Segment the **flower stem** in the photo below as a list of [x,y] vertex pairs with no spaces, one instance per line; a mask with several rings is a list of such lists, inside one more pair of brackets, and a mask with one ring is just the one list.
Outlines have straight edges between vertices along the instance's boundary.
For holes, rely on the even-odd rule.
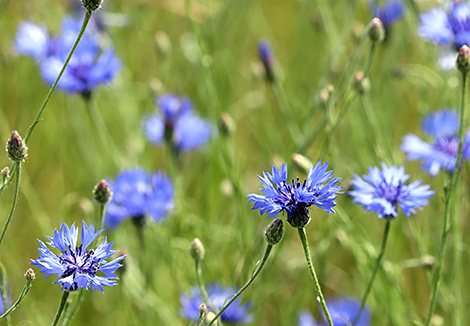
[[70,307],[69,311],[65,313],[64,318],[61,324],[63,326],[67,326],[72,319],[73,319],[79,308],[84,298],[85,291],[83,288],[78,291],[78,294],[75,299],[72,307]]
[[450,211],[451,211],[450,207],[455,190],[458,178],[457,178],[461,162],[463,144],[464,128],[463,128],[465,117],[465,111],[467,92],[467,74],[462,72],[462,86],[461,101],[460,114],[459,137],[459,144],[455,166],[451,177],[450,184],[445,194],[445,203],[444,222],[441,240],[441,245],[439,251],[436,267],[435,267],[432,280],[432,286],[430,302],[430,306],[427,317],[426,326],[430,326],[436,301],[437,291],[439,285],[443,260],[444,257],[447,238],[451,228]]
[[[27,281],[25,286],[24,287],[17,300],[5,313],[0,316],[0,319],[2,319],[6,317],[16,309],[24,298],[26,297],[32,287],[33,282],[31,281]],[[5,290],[7,289],[2,289]]]
[[[210,300],[203,281],[202,280],[202,272],[200,264],[200,260],[196,259],[195,261],[196,277],[196,281],[203,300],[211,310],[217,313],[218,313],[218,311],[216,307],[212,304]],[[213,320],[213,321],[217,320],[217,325],[219,325],[218,316]]]
[[264,266],[271,252],[273,246],[272,245],[268,245],[266,249],[265,253],[261,261],[255,268],[250,278],[244,286],[229,300],[217,314],[208,325],[208,326],[212,325],[217,318],[220,317],[223,312],[242,294],[251,284],[260,272]]
[[50,325],[52,326],[56,326],[59,320],[66,305],[69,294],[69,291],[64,291],[59,308],[58,309],[56,315],[52,324]]
[[85,31],[92,14],[92,11],[87,11],[80,31],[74,44],[68,55],[64,64],[57,78],[50,89],[35,119],[27,131],[24,139],[26,143],[27,143],[35,127],[40,120],[43,113],[51,97],[55,90],[58,83],[68,64],[80,41]]
[[371,278],[362,298],[360,308],[351,326],[355,326],[359,320],[363,310],[365,308],[366,302],[371,290],[374,281],[377,273],[381,266],[381,264],[385,251],[387,241],[391,224],[391,219],[387,218],[387,220],[382,241],[381,249],[379,254],[376,260],[376,264],[372,274]]
[[308,267],[312,278],[314,282],[315,289],[323,311],[326,317],[329,326],[334,326],[326,304],[319,282],[311,259],[311,255],[305,230],[302,226],[298,230],[299,235],[303,248]]
[[15,210],[18,198],[20,182],[21,178],[21,162],[15,162],[16,170],[15,186],[13,200],[11,208],[0,236],[0,246],[2,245],[6,232],[10,223]]

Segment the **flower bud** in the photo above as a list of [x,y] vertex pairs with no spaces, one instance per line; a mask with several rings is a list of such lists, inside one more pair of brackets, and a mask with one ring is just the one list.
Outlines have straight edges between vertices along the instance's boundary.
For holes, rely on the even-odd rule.
[[27,282],[33,282],[35,279],[36,278],[35,273],[33,270],[34,269],[29,268],[24,275],[25,278]]
[[374,42],[382,42],[384,38],[385,34],[385,32],[384,27],[382,21],[378,18],[376,17],[372,19],[367,28],[368,35],[371,41]]
[[9,177],[9,173],[10,171],[9,167],[5,167],[1,170],[2,182],[6,182],[4,181]]
[[102,0],[81,0],[82,3],[84,8],[88,11],[94,11],[100,8],[102,3]]
[[195,238],[192,243],[190,249],[190,254],[191,256],[194,260],[199,261],[203,259],[205,254],[205,250],[203,245],[199,238]]
[[296,153],[295,152],[292,156],[292,161],[295,167],[302,172],[306,173],[306,175],[309,171],[311,164],[312,164],[310,160],[306,157],[300,154]]
[[271,47],[268,41],[264,39],[261,39],[258,43],[258,48],[259,58],[263,65],[265,70],[265,77],[268,82],[272,83],[275,81],[275,77],[273,67],[273,63],[274,59]]
[[234,120],[229,113],[223,112],[220,117],[219,127],[221,132],[224,136],[229,136],[233,134],[236,130],[236,124]]
[[283,237],[284,233],[284,228],[282,219],[278,218],[277,218],[270,223],[266,229],[265,234],[266,240],[270,246],[275,245],[281,241]]
[[456,63],[457,63],[457,67],[459,71],[465,74],[469,72],[470,70],[470,50],[468,46],[467,45],[463,45],[460,49],[458,55]]
[[360,71],[355,74],[353,84],[354,89],[355,89],[358,94],[362,95],[370,91],[371,86],[370,81],[367,77],[365,77],[363,72],[361,71]]
[[96,202],[101,205],[105,205],[111,201],[112,197],[112,192],[109,185],[106,180],[101,180],[93,189],[93,197]]
[[206,304],[202,303],[199,307],[199,309],[200,315],[204,315],[207,311],[207,307]]
[[24,160],[27,156],[27,152],[28,148],[26,146],[25,142],[16,130],[13,130],[11,138],[9,139],[7,143],[6,150],[10,159],[16,162],[24,161]]

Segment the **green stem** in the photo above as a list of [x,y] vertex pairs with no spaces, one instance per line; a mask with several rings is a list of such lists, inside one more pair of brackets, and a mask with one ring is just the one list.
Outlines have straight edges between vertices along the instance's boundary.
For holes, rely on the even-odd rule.
[[16,207],[18,198],[20,182],[21,180],[21,162],[15,162],[16,169],[17,169],[15,181],[15,186],[13,200],[11,208],[8,216],[5,223],[4,227],[0,236],[0,246],[2,245],[6,232],[10,223]]
[[387,241],[391,224],[391,219],[387,217],[387,220],[384,232],[381,248],[380,252],[376,260],[376,264],[374,269],[372,275],[365,292],[362,298],[360,308],[351,326],[355,326],[359,320],[363,310],[365,308],[366,302],[371,290],[374,281],[378,271],[380,269],[382,260],[384,255]]
[[248,288],[258,275],[264,266],[271,252],[273,246],[272,245],[268,245],[266,249],[265,253],[261,261],[255,268],[255,269],[250,278],[244,286],[226,303],[220,311],[208,325],[209,326],[211,326],[217,318],[221,316],[221,315],[239,296]]
[[298,230],[299,235],[303,248],[308,267],[312,278],[314,282],[315,289],[320,302],[320,304],[325,315],[329,326],[334,326],[326,304],[319,282],[311,259],[311,255],[308,243],[306,231],[302,226]]
[[364,71],[364,78],[367,77],[368,74],[371,67],[376,48],[377,42],[372,42],[371,47],[369,54]]
[[[195,260],[196,277],[196,281],[203,300],[211,310],[217,313],[218,313],[218,309],[212,304],[210,300],[203,281],[202,278],[202,272],[200,264],[200,260]],[[219,321],[217,321],[218,326],[219,325]],[[217,318],[213,319],[216,320]]]
[[56,326],[59,320],[66,305],[68,297],[70,293],[68,291],[64,291],[59,308],[58,309],[56,315],[52,324],[50,325],[52,326]]
[[461,101],[460,114],[459,137],[459,144],[455,166],[451,178],[449,187],[445,193],[445,203],[444,222],[441,240],[441,245],[439,251],[437,262],[433,275],[431,295],[430,302],[430,306],[427,317],[426,326],[430,326],[435,306],[435,302],[439,285],[443,260],[444,257],[447,238],[451,228],[450,211],[451,202],[454,194],[458,178],[457,178],[461,162],[463,144],[464,132],[465,109],[467,93],[467,74],[462,72],[462,82]]
[[33,282],[27,281],[20,295],[17,300],[5,313],[0,316],[0,319],[4,318],[14,311],[19,305],[21,302],[27,295],[32,287]]
[[73,305],[69,311],[64,315],[64,318],[61,324],[61,326],[67,326],[72,319],[73,321],[73,319],[77,312],[84,298],[85,291],[83,288],[79,290],[78,294],[73,303]]
[[85,31],[92,14],[92,11],[87,11],[81,29],[73,46],[57,78],[50,89],[35,119],[27,131],[26,135],[24,139],[26,143],[27,143],[35,127],[40,120],[43,113],[51,97],[54,92],[59,81],[66,68],[82,37]]

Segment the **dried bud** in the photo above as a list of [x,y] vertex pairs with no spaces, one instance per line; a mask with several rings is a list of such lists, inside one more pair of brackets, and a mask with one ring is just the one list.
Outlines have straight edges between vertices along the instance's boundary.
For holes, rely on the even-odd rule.
[[27,282],[33,282],[35,279],[36,278],[35,273],[33,270],[34,269],[29,268],[31,269],[28,269],[24,275],[25,278]]
[[203,259],[205,254],[205,250],[203,245],[199,238],[195,238],[192,243],[190,249],[190,254],[191,256],[194,260],[199,261]]
[[371,41],[374,42],[382,42],[384,38],[385,34],[384,26],[383,25],[382,21],[378,18],[373,18],[369,24],[367,28],[368,35]]
[[363,72],[361,71],[360,71],[355,74],[353,84],[354,89],[361,95],[366,93],[370,91],[371,86],[370,81],[367,77],[365,77]]
[[457,63],[457,67],[459,71],[465,74],[469,72],[470,70],[470,50],[468,46],[467,45],[463,45],[460,49],[458,55],[456,63]]
[[159,54],[163,56],[164,56],[168,55],[171,51],[172,46],[170,41],[166,33],[162,31],[158,31],[155,35],[155,40],[156,48]]
[[88,11],[94,11],[100,8],[102,3],[102,0],[81,0],[82,3],[84,8]]
[[109,185],[106,180],[101,180],[93,189],[93,197],[96,202],[101,205],[105,205],[111,201],[112,197],[112,192]]
[[27,156],[27,152],[28,148],[26,146],[25,142],[16,130],[13,130],[11,138],[9,139],[7,143],[6,150],[10,159],[16,162],[24,161],[24,160]]
[[296,153],[295,152],[292,156],[292,161],[295,167],[302,172],[306,173],[306,175],[309,171],[311,164],[312,164],[310,160],[306,157],[300,154]]
[[278,218],[277,218],[270,223],[266,229],[265,233],[266,241],[267,241],[269,245],[275,245],[281,241],[283,237],[284,233],[284,228],[282,219]]
[[262,39],[258,42],[258,46],[259,58],[263,65],[265,70],[265,77],[268,82],[272,83],[275,81],[275,77],[273,67],[274,58],[270,44],[267,40],[263,39]]
[[220,123],[219,127],[221,132],[224,136],[229,136],[233,134],[236,130],[236,124],[234,120],[229,113],[223,112],[220,117]]

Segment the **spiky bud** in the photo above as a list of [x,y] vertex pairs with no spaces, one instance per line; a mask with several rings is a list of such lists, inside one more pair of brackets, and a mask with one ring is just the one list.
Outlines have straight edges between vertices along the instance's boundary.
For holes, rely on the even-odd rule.
[[229,136],[233,134],[236,130],[236,124],[234,120],[229,113],[223,112],[220,117],[219,128],[221,133],[225,136]]
[[373,42],[381,42],[384,40],[385,34],[385,30],[382,21],[378,18],[376,17],[372,19],[367,28],[368,35],[370,40]]
[[370,81],[367,77],[365,77],[363,72],[359,71],[358,73],[357,71],[354,77],[353,86],[357,93],[361,95],[366,93],[370,91],[371,86]]
[[34,281],[36,277],[34,272],[33,269],[29,268],[25,273],[24,276],[27,282],[31,282],[30,283]]
[[24,160],[27,156],[27,152],[28,148],[26,146],[25,142],[16,130],[13,130],[12,135],[8,141],[7,140],[6,150],[10,159],[16,162],[24,161]]
[[101,180],[93,189],[93,197],[96,202],[101,205],[105,205],[111,201],[112,197],[112,192],[110,187],[106,180]]
[[310,160],[306,157],[300,154],[296,153],[295,152],[292,156],[292,161],[295,167],[302,172],[306,173],[306,175],[309,171],[311,164],[312,164]]
[[275,76],[273,67],[274,59],[274,58],[270,44],[267,40],[263,39],[261,39],[258,43],[258,50],[259,58],[262,63],[264,67],[265,73],[265,77],[268,82],[273,83],[275,80]]
[[459,71],[465,74],[469,72],[470,70],[470,49],[467,45],[463,45],[460,49],[458,55],[456,63]]
[[84,8],[88,11],[94,11],[100,8],[103,0],[81,0],[82,3]]
[[199,238],[195,238],[192,243],[190,249],[190,254],[193,259],[197,261],[204,259],[205,251],[204,247],[202,243]]
[[275,245],[281,241],[283,237],[284,233],[284,227],[282,219],[278,218],[277,218],[270,223],[266,229],[265,234],[266,241],[267,241],[269,245]]

